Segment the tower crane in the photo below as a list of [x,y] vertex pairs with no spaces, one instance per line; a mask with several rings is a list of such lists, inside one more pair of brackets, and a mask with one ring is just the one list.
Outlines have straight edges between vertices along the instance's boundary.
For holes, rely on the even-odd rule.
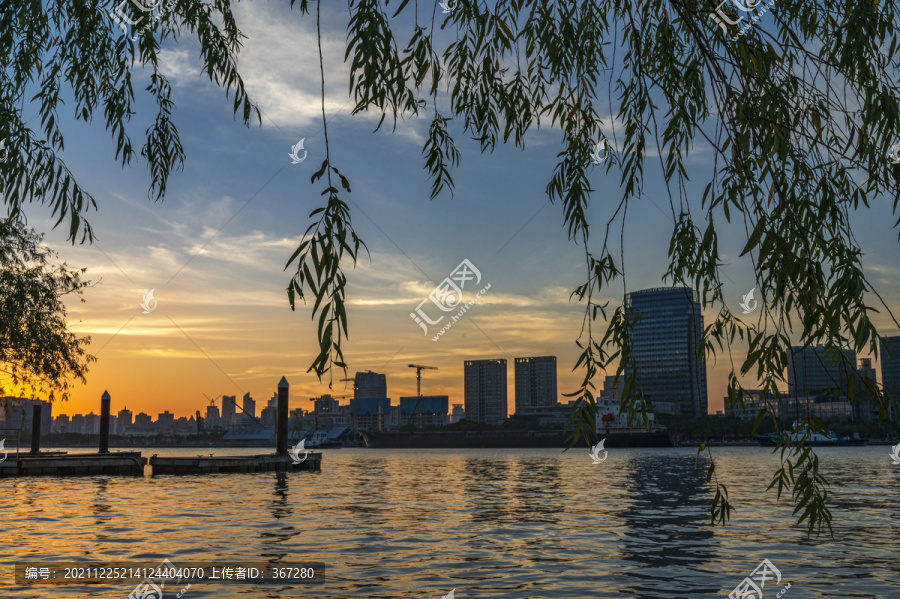
[[435,367],[413,364],[409,364],[408,367],[416,369],[417,387],[417,402],[413,413],[417,415],[417,428],[421,428],[421,415],[419,412],[419,406],[422,397],[421,390],[421,371],[424,369],[431,369],[436,370],[439,368]]

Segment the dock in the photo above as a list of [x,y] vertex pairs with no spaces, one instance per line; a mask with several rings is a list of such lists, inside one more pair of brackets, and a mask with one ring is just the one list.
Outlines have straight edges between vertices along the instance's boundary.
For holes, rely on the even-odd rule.
[[142,457],[140,452],[120,452],[103,454],[67,454],[63,455],[59,451],[45,454],[35,454],[23,453],[18,456],[10,456],[0,463],[0,478],[8,478],[32,476],[85,476],[102,475],[143,476],[147,459]]
[[143,476],[146,465],[150,465],[152,475],[164,475],[309,471],[321,471],[322,452],[303,451],[299,446],[288,451],[289,384],[283,376],[277,388],[276,446],[274,453],[248,456],[222,456],[208,455],[160,457],[155,454],[148,460],[137,451],[109,452],[110,395],[105,390],[101,398],[100,433],[99,452],[94,454],[69,454],[65,452],[40,450],[41,404],[33,405],[31,452],[11,455],[0,445],[0,478],[35,476],[71,476],[120,475]]
[[270,454],[251,456],[215,456],[177,457],[160,457],[154,454],[149,461],[154,476],[159,475],[207,474],[222,473],[244,473],[276,471],[280,472],[303,471],[321,471],[321,452],[307,452],[306,458],[298,463],[289,456]]

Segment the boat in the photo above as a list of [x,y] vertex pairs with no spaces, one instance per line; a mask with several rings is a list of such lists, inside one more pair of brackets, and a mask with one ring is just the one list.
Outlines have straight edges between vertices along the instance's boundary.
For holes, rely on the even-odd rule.
[[326,432],[317,430],[307,441],[305,444],[305,449],[335,449],[343,447],[341,443],[333,440],[329,440]]
[[[359,430],[367,448],[437,448],[441,449],[484,448],[553,448],[564,449],[569,446],[568,435],[562,431],[520,430],[479,431],[385,431]],[[605,429],[598,431],[598,439],[605,439],[605,449],[620,448],[670,447],[675,445],[669,433],[664,429],[641,430],[637,429]],[[576,447],[589,447],[587,441],[579,438]]]
[[[816,431],[812,431],[807,423],[801,424],[795,421],[792,430],[797,430],[799,425],[799,431],[788,435],[792,443],[796,442],[806,436],[805,445],[814,447],[841,446],[864,446],[868,444],[868,439],[860,438],[856,435],[852,438],[848,436],[843,437],[839,437],[829,429],[828,434],[824,435]],[[762,435],[756,436],[760,446],[767,447],[774,447],[778,445],[779,436],[776,432],[768,435]]]

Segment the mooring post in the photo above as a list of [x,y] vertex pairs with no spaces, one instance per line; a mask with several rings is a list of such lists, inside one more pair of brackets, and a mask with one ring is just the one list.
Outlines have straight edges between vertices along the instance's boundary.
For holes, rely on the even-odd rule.
[[31,454],[38,454],[40,451],[41,417],[42,413],[42,404],[36,401],[33,405],[32,420],[32,424],[31,429],[32,433],[31,446]]
[[104,391],[101,400],[100,429],[99,452],[101,454],[109,453],[109,432],[110,410],[110,403],[111,399],[108,391]]
[[288,455],[288,428],[289,406],[289,385],[284,375],[278,385],[278,398],[276,428],[276,455]]

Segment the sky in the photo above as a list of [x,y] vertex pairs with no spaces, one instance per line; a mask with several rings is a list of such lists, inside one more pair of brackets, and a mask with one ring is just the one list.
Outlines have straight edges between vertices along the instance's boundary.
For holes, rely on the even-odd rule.
[[[99,358],[67,404],[53,406],[54,414],[99,412],[100,396],[108,389],[113,409],[188,416],[208,405],[206,396],[251,394],[262,406],[284,375],[291,385],[292,407],[312,408],[309,399],[324,393],[350,397],[353,387],[336,371],[332,389],[307,370],[318,350],[310,303],[290,311],[285,290],[292,272],[284,267],[307,227],[324,185],[309,180],[325,158],[314,20],[273,2],[235,4],[239,27],[247,37],[238,62],[250,96],[263,112],[262,126],[245,127],[233,117],[230,100],[202,74],[197,49],[188,38],[164,46],[164,65],[174,89],[175,119],[187,156],[184,171],[172,175],[165,200],[157,204],[147,198],[150,176],[144,163],[122,168],[115,160],[115,145],[99,118],[93,125],[67,120],[64,162],[98,202],[98,210],[87,214],[96,235],[94,244],[72,245],[66,241],[66,226],[53,231],[48,208],[28,206],[28,225],[46,233],[45,241],[72,267],[87,267],[84,303],[66,299],[71,331],[91,338],[90,352]],[[450,127],[463,159],[453,174],[457,189],[432,200],[422,152],[429,115],[376,130],[377,114],[350,115],[347,65],[343,64],[345,15],[328,2],[323,17],[328,132],[333,162],[351,181],[349,198],[354,227],[369,249],[353,269],[347,268],[349,334],[343,348],[350,376],[366,369],[385,373],[392,403],[416,393],[415,363],[439,368],[423,372],[422,394],[449,396],[451,404],[463,403],[463,361],[504,357],[508,362],[508,401],[511,414],[514,406],[514,357],[557,355],[560,401],[577,389],[583,372],[573,371],[584,310],[570,293],[587,278],[583,248],[568,239],[561,207],[549,203],[545,190],[561,147],[562,134],[548,125],[530,133],[525,151],[503,146],[484,156],[456,122]],[[606,297],[614,308],[626,291],[662,286],[673,221],[660,177],[648,169],[644,196],[630,205],[624,240],[626,277]],[[894,307],[900,297],[897,236],[889,200],[877,199],[869,209],[852,216],[865,252],[864,263],[880,293]],[[477,288],[491,287],[437,342],[409,316],[464,259],[482,274]],[[725,294],[732,312],[755,283],[749,258],[737,258],[746,239],[719,219]],[[598,166],[589,173],[595,191],[587,214],[595,232],[590,249],[599,250],[600,232],[620,201],[619,174]],[[709,411],[722,410],[730,364],[721,358],[708,365]],[[711,154],[700,146],[687,162],[697,202],[712,172]],[[137,142],[154,114],[153,104],[143,97],[129,132]],[[307,158],[293,165],[290,150],[302,138]],[[140,304],[152,288],[157,305],[146,314]],[[896,332],[882,315],[875,316],[884,333]],[[26,119],[37,114],[35,105],[26,108]],[[741,359],[744,348],[736,346],[733,359]],[[71,103],[60,114],[71,117]]]

